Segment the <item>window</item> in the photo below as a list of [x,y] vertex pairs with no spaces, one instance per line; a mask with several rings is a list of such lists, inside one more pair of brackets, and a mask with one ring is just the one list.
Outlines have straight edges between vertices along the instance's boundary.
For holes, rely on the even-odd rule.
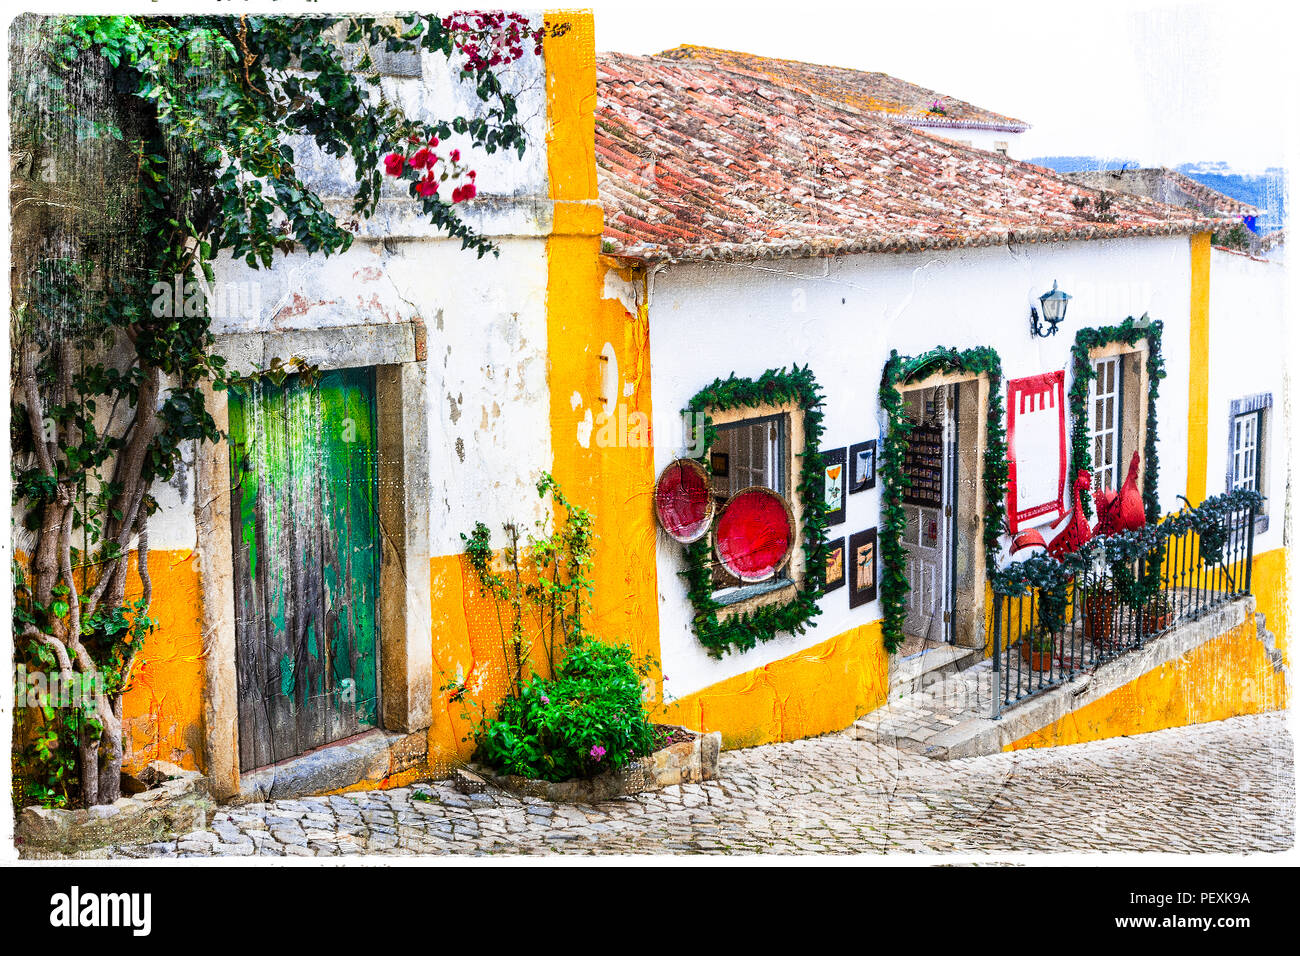
[[1090,383],[1089,398],[1093,488],[1094,492],[1118,488],[1122,480],[1122,434],[1121,417],[1123,365],[1121,356],[1113,356],[1094,361],[1095,379]]
[[[767,487],[788,500],[789,488],[786,414],[769,414],[716,425],[716,436],[709,455],[712,492],[719,512],[728,498],[750,487]],[[716,560],[713,565],[714,600],[730,605],[792,584],[789,564],[768,581],[746,585],[726,571]]]
[[1235,491],[1240,489],[1258,491],[1258,458],[1263,411],[1256,411],[1234,416],[1232,452],[1233,460],[1230,489]]
[[1232,401],[1229,408],[1228,460],[1225,485],[1228,491],[1243,489],[1256,491],[1265,497],[1256,520],[1256,532],[1267,530],[1268,520],[1269,471],[1268,467],[1269,433],[1273,405],[1271,393],[1261,393]]
[[784,470],[782,464],[785,427],[785,415],[772,415],[718,426],[716,439],[711,450],[712,485],[715,496],[724,499],[747,488],[756,486],[767,487],[782,495],[786,494]]
[[1009,156],[1009,145],[1007,141],[994,141],[994,150],[999,153],[1005,156]]

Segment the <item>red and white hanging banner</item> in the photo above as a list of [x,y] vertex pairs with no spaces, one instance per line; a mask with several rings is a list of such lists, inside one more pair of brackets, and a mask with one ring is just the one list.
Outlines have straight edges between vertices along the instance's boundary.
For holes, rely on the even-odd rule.
[[1015,535],[1023,526],[1043,524],[1064,514],[1066,497],[1067,449],[1064,370],[1008,381],[1007,437],[1009,465],[1007,510],[1010,532]]

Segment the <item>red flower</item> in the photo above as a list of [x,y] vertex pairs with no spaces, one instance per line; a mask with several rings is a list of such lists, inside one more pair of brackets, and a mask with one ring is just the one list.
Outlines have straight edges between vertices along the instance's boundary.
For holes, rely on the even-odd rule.
[[476,171],[471,170],[467,173],[467,177],[472,180],[476,179]]
[[420,196],[427,197],[437,194],[438,189],[438,182],[430,178],[426,178],[419,181],[416,186],[416,191]]
[[453,190],[452,199],[453,204],[461,202],[464,197],[462,187],[457,187]]
[[464,200],[473,199],[476,195],[476,186],[472,183],[467,183],[462,188],[462,196]]
[[416,170],[431,169],[437,160],[436,155],[431,152],[428,148],[421,148],[410,158],[410,165]]
[[458,162],[460,158],[460,151],[457,149],[453,149],[450,154],[450,158],[452,162]]
[[433,136],[429,141],[429,147],[437,147],[439,144],[439,140],[437,136]]
[[406,161],[404,156],[398,153],[390,153],[384,160],[387,175],[392,176],[399,176],[402,172]]

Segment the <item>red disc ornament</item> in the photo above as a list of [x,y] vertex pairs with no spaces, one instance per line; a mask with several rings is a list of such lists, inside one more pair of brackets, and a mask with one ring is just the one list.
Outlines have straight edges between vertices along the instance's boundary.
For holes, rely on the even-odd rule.
[[655,492],[655,511],[660,525],[675,540],[684,544],[696,541],[706,534],[713,518],[714,506],[707,475],[702,465],[693,459],[682,458],[674,461],[665,468],[658,479]]
[[754,487],[737,493],[725,505],[717,523],[715,542],[716,555],[727,572],[747,584],[770,579],[787,560],[793,547],[794,535],[793,516],[785,500],[769,488]]

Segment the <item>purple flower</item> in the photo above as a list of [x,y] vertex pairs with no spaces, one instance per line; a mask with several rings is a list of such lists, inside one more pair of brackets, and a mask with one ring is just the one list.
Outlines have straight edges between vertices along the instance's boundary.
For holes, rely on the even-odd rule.
[[551,699],[543,693],[540,698],[542,704],[549,705]]
[[590,755],[595,761],[599,761],[606,755],[606,749],[599,745],[593,745],[590,751]]

